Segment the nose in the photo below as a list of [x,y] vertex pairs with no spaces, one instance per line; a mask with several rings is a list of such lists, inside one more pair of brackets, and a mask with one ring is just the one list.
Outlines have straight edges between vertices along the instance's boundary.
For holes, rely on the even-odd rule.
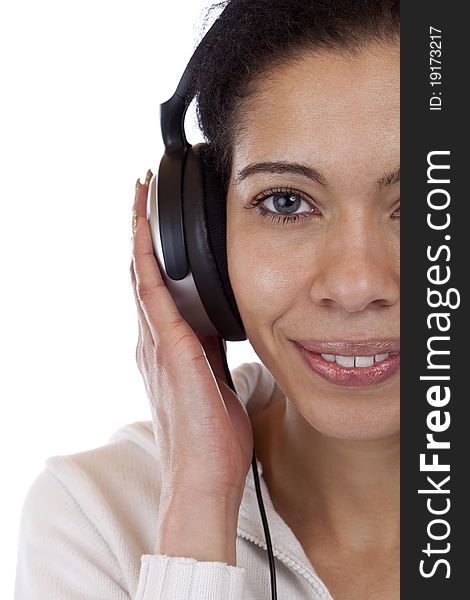
[[377,232],[370,227],[350,224],[326,238],[321,254],[317,256],[318,264],[313,266],[314,275],[311,287],[311,298],[319,306],[337,306],[348,312],[358,312],[374,306],[391,306],[399,301],[400,284],[399,279],[399,241],[393,236],[389,236],[379,227]]

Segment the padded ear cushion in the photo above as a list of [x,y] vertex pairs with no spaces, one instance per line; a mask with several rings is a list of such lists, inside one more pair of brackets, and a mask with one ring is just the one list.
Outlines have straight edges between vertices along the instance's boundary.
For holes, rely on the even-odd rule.
[[195,284],[207,314],[223,339],[230,341],[239,341],[247,339],[228,276],[226,244],[226,200],[224,191],[206,144],[197,144],[188,150],[184,166],[183,187],[183,214],[187,255]]

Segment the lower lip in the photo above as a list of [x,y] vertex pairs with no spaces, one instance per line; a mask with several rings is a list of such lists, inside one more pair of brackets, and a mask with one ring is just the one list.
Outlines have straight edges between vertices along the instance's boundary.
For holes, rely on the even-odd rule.
[[331,383],[338,385],[349,387],[364,387],[378,384],[388,379],[399,369],[400,359],[400,354],[393,355],[382,361],[375,363],[369,367],[343,367],[335,362],[327,362],[318,353],[310,352],[296,342],[294,342],[305,362],[313,371]]

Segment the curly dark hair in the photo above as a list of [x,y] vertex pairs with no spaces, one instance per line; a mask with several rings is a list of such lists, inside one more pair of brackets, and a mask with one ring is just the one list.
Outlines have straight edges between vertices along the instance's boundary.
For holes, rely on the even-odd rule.
[[295,60],[298,55],[306,51],[339,50],[355,54],[368,43],[375,42],[386,44],[399,43],[400,21],[399,0],[225,0],[212,5],[206,14],[205,23],[211,20],[213,12],[222,9],[219,33],[214,41],[200,45],[199,56],[192,70],[190,91],[196,100],[196,112],[199,126],[210,149],[210,153],[225,187],[227,189],[231,171],[233,141],[242,115],[243,103],[254,91],[262,76],[271,73],[279,66]]

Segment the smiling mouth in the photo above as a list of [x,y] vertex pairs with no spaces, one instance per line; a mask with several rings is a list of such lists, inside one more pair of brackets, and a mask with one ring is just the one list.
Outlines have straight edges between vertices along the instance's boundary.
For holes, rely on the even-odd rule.
[[[293,343],[303,360],[310,370],[329,382],[339,386],[354,387],[366,387],[379,384],[390,378],[399,370],[400,360],[400,353],[395,340],[382,342],[351,342],[307,343],[311,348],[316,344],[316,349],[335,348],[341,348],[344,354],[336,354],[324,352],[319,352],[305,348],[303,344],[295,341]],[[374,353],[375,349],[387,349],[391,351]],[[370,354],[365,352],[366,347],[372,352]],[[354,348],[357,353],[351,353]]]

